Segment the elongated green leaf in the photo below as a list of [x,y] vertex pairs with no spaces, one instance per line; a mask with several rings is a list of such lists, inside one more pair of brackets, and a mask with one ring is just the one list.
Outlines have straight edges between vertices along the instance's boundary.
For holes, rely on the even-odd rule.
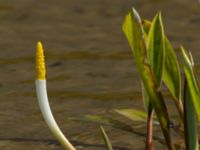
[[141,22],[141,20],[138,14],[134,8],[133,11],[132,11],[126,15],[125,20],[123,26],[123,30],[132,50],[134,57],[136,61],[136,65],[138,66],[138,69],[141,75],[141,72],[143,72],[143,65],[141,64],[145,63],[146,60],[147,62],[146,54],[147,56],[146,48],[146,44],[144,40],[144,33],[143,28]]
[[125,20],[123,26],[123,30],[128,40],[132,50],[136,63],[139,73],[145,88],[149,96],[159,121],[169,149],[171,150],[174,149],[173,146],[170,135],[169,128],[169,122],[170,124],[169,118],[165,104],[163,98],[161,94],[158,90],[159,86],[156,81],[157,81],[147,60],[147,52],[146,43],[144,39],[144,30],[142,26],[141,20],[138,14],[134,8],[125,18]]
[[[176,100],[179,100],[180,98],[181,77],[180,76],[180,68],[178,62],[178,60],[175,53],[173,48],[171,44],[167,38],[166,35],[164,40],[165,46],[165,59],[164,66],[163,79],[172,95]],[[143,26],[145,30],[145,31],[148,35],[149,30],[151,26],[151,22],[147,20],[144,20],[143,22]]]
[[146,112],[135,109],[131,109],[127,108],[128,109],[115,109],[115,113],[116,112],[119,114],[124,116],[129,119],[133,121],[139,121],[146,122],[147,118],[147,116]]
[[194,106],[192,101],[192,97],[186,80],[185,79],[184,92],[184,122],[185,130],[184,128],[185,133],[185,137],[186,149],[189,150],[199,150],[198,139],[197,123],[195,109],[194,111]]
[[[181,81],[180,70],[177,57],[171,44],[167,38],[166,35],[164,39],[165,49],[165,60],[164,65],[163,80],[168,88],[175,101],[177,107],[181,118],[183,118],[183,114],[181,98],[180,94],[181,92]],[[147,20],[144,20],[143,22],[143,26],[145,30],[145,31],[147,35],[151,26],[151,22]]]
[[165,38],[165,66],[164,70],[163,79],[168,87],[170,92],[171,92],[172,96],[174,96],[176,100],[180,100],[181,82],[180,72],[179,65],[177,59],[177,58],[173,49],[173,48],[167,38]]
[[100,126],[101,132],[105,143],[107,148],[107,150],[113,150],[112,145],[103,127],[104,126]]
[[[151,112],[152,114],[153,109],[152,102],[151,104],[150,95],[149,97],[148,93],[145,88],[143,84],[144,83],[141,83],[142,89],[143,101],[145,108],[146,111],[149,116],[150,116]],[[145,34],[144,32],[146,39],[148,38],[147,36],[149,32],[151,26],[151,22],[147,20],[143,20],[142,22],[142,25],[144,29]]]
[[172,46],[168,40],[166,36],[165,38],[165,61],[164,70],[163,79],[171,94],[178,110],[180,117],[183,121],[183,106],[181,98],[181,79],[180,70],[177,57],[176,56],[174,50]]
[[[145,88],[142,82],[141,84],[142,88],[143,102],[145,107],[146,113],[147,111],[148,116],[152,116],[151,115],[153,112],[153,107],[151,102],[150,97],[148,94],[148,93]],[[143,20],[142,23],[142,25],[144,29],[145,33],[144,33],[147,40],[147,36],[149,32],[151,26],[151,22],[147,20]],[[147,120],[149,120],[148,118]]]
[[160,85],[161,83],[163,71],[165,58],[165,49],[164,36],[164,32],[162,23],[161,14],[159,13],[154,17],[153,21],[149,30],[148,37],[148,52],[150,64],[153,70],[154,74],[156,78],[157,84]]
[[[194,74],[193,69],[193,60],[190,59],[186,53],[184,48],[182,46],[181,48],[183,56],[183,62],[184,70],[186,77],[188,85],[192,100],[195,110],[197,114],[198,119],[200,122],[200,92],[197,81]],[[190,56],[192,59],[191,55]]]
[[[133,121],[139,121],[147,123],[145,122],[147,122],[147,118],[148,116],[146,112],[139,110],[131,108],[127,108],[125,109],[115,109],[115,113],[116,112],[121,115]],[[154,117],[154,120],[156,121],[152,122],[156,125],[157,125],[160,123],[158,122],[156,117]]]

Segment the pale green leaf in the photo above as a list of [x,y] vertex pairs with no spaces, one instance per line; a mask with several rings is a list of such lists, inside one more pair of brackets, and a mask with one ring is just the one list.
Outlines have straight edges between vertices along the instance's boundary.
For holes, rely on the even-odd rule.
[[[127,108],[123,109],[115,109],[115,113],[116,112],[121,115],[133,121],[138,121],[145,122],[146,124],[147,120],[147,116],[148,116],[146,112],[144,111],[139,110],[131,108]],[[160,123],[158,122],[156,117],[154,117],[154,121],[155,120],[153,123],[157,125]]]
[[124,116],[129,119],[133,121],[139,121],[146,122],[147,118],[147,116],[146,112],[135,109],[130,108],[132,109],[126,108],[128,109],[115,109],[115,113],[116,112],[119,114]]

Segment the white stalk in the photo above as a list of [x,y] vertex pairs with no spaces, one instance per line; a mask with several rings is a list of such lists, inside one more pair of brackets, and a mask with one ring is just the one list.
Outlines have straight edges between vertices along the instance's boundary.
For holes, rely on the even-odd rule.
[[59,128],[52,114],[48,100],[47,92],[46,87],[46,80],[36,80],[35,85],[36,83],[36,91],[39,104],[40,109],[45,120],[50,130],[53,134],[66,150],[75,150],[75,149],[72,145],[65,137]]

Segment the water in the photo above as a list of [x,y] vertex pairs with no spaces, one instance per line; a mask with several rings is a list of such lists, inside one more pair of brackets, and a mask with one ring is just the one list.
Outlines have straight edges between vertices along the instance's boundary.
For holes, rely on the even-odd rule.
[[[41,1],[31,0],[17,0],[10,2],[6,0],[0,0],[0,47],[1,51],[0,60],[0,69],[1,67],[0,80],[1,101],[0,110],[0,149],[9,150],[30,150],[34,149],[41,150],[58,150],[62,149],[49,132],[43,120],[36,101],[34,82],[35,76],[34,59],[36,42],[40,39],[43,43],[46,51],[47,71],[48,87],[51,105],[57,121],[66,135],[76,145],[78,149],[97,150],[105,149],[100,133],[99,126],[95,124],[91,124],[70,120],[70,118],[79,118],[85,114],[105,114],[116,108],[126,108],[133,107],[142,108],[139,78],[137,74],[131,52],[126,40],[122,34],[121,27],[124,17],[128,10],[133,6],[138,10],[142,17],[151,19],[159,9],[162,11],[166,32],[176,48],[181,44],[192,51],[195,61],[199,66],[200,46],[199,26],[200,24],[200,6],[196,0],[175,0],[171,2],[166,0],[152,1],[154,0],[128,0],[124,1],[118,0],[113,1],[99,0],[67,0],[54,1],[46,0]],[[110,127],[105,127],[115,148],[121,150],[143,150],[145,138],[141,136],[114,129]],[[156,149],[165,149],[163,145],[156,141],[155,144]]]

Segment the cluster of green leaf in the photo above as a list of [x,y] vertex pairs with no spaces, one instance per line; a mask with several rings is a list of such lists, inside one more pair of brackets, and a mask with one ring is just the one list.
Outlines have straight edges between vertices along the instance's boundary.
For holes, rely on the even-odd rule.
[[152,149],[152,144],[153,126],[152,121],[153,117],[153,112],[155,112],[161,127],[167,145],[169,150],[173,150],[175,149],[170,132],[170,126],[171,122],[168,114],[168,110],[163,97],[161,87],[162,83],[165,83],[169,90],[172,96],[184,127],[186,150],[195,150],[199,149],[198,140],[197,122],[196,117],[200,120],[200,92],[198,83],[194,71],[194,64],[191,53],[187,54],[186,50],[182,46],[181,48],[183,59],[183,66],[185,78],[184,87],[184,91],[181,91],[181,75],[178,61],[172,46],[171,45],[164,32],[162,20],[160,12],[154,18],[152,22],[144,20],[145,21],[141,21],[140,17],[134,8],[126,16],[124,21],[123,28],[124,33],[127,38],[133,54],[139,74],[141,78],[142,87],[144,103],[146,109],[147,117],[147,132],[146,149]]
[[[153,150],[153,140],[161,141],[161,139],[153,135],[153,126],[160,126],[167,146],[169,150],[175,150],[175,144],[173,141],[170,130],[176,128],[170,120],[169,111],[163,96],[162,85],[165,84],[169,91],[179,114],[180,122],[180,126],[183,126],[184,140],[185,142],[184,149],[191,150],[199,150],[198,137],[198,121],[200,121],[200,89],[194,70],[194,62],[191,53],[187,53],[183,47],[180,48],[182,53],[183,62],[182,66],[184,71],[184,77],[182,80],[181,75],[180,66],[174,50],[170,42],[164,32],[161,14],[160,12],[154,17],[152,21],[142,20],[136,10],[132,9],[126,16],[122,27],[125,35],[131,48],[136,65],[141,81],[144,105],[146,112],[134,109],[116,109],[115,112],[133,121],[141,122],[146,125],[147,129],[145,134],[137,132],[137,127],[132,127],[124,122],[105,116],[96,116],[88,115],[81,119],[84,121],[90,121],[104,125],[109,125],[113,127],[146,137],[146,150]],[[102,126],[101,127],[101,131],[108,150],[112,150],[112,145]]]

